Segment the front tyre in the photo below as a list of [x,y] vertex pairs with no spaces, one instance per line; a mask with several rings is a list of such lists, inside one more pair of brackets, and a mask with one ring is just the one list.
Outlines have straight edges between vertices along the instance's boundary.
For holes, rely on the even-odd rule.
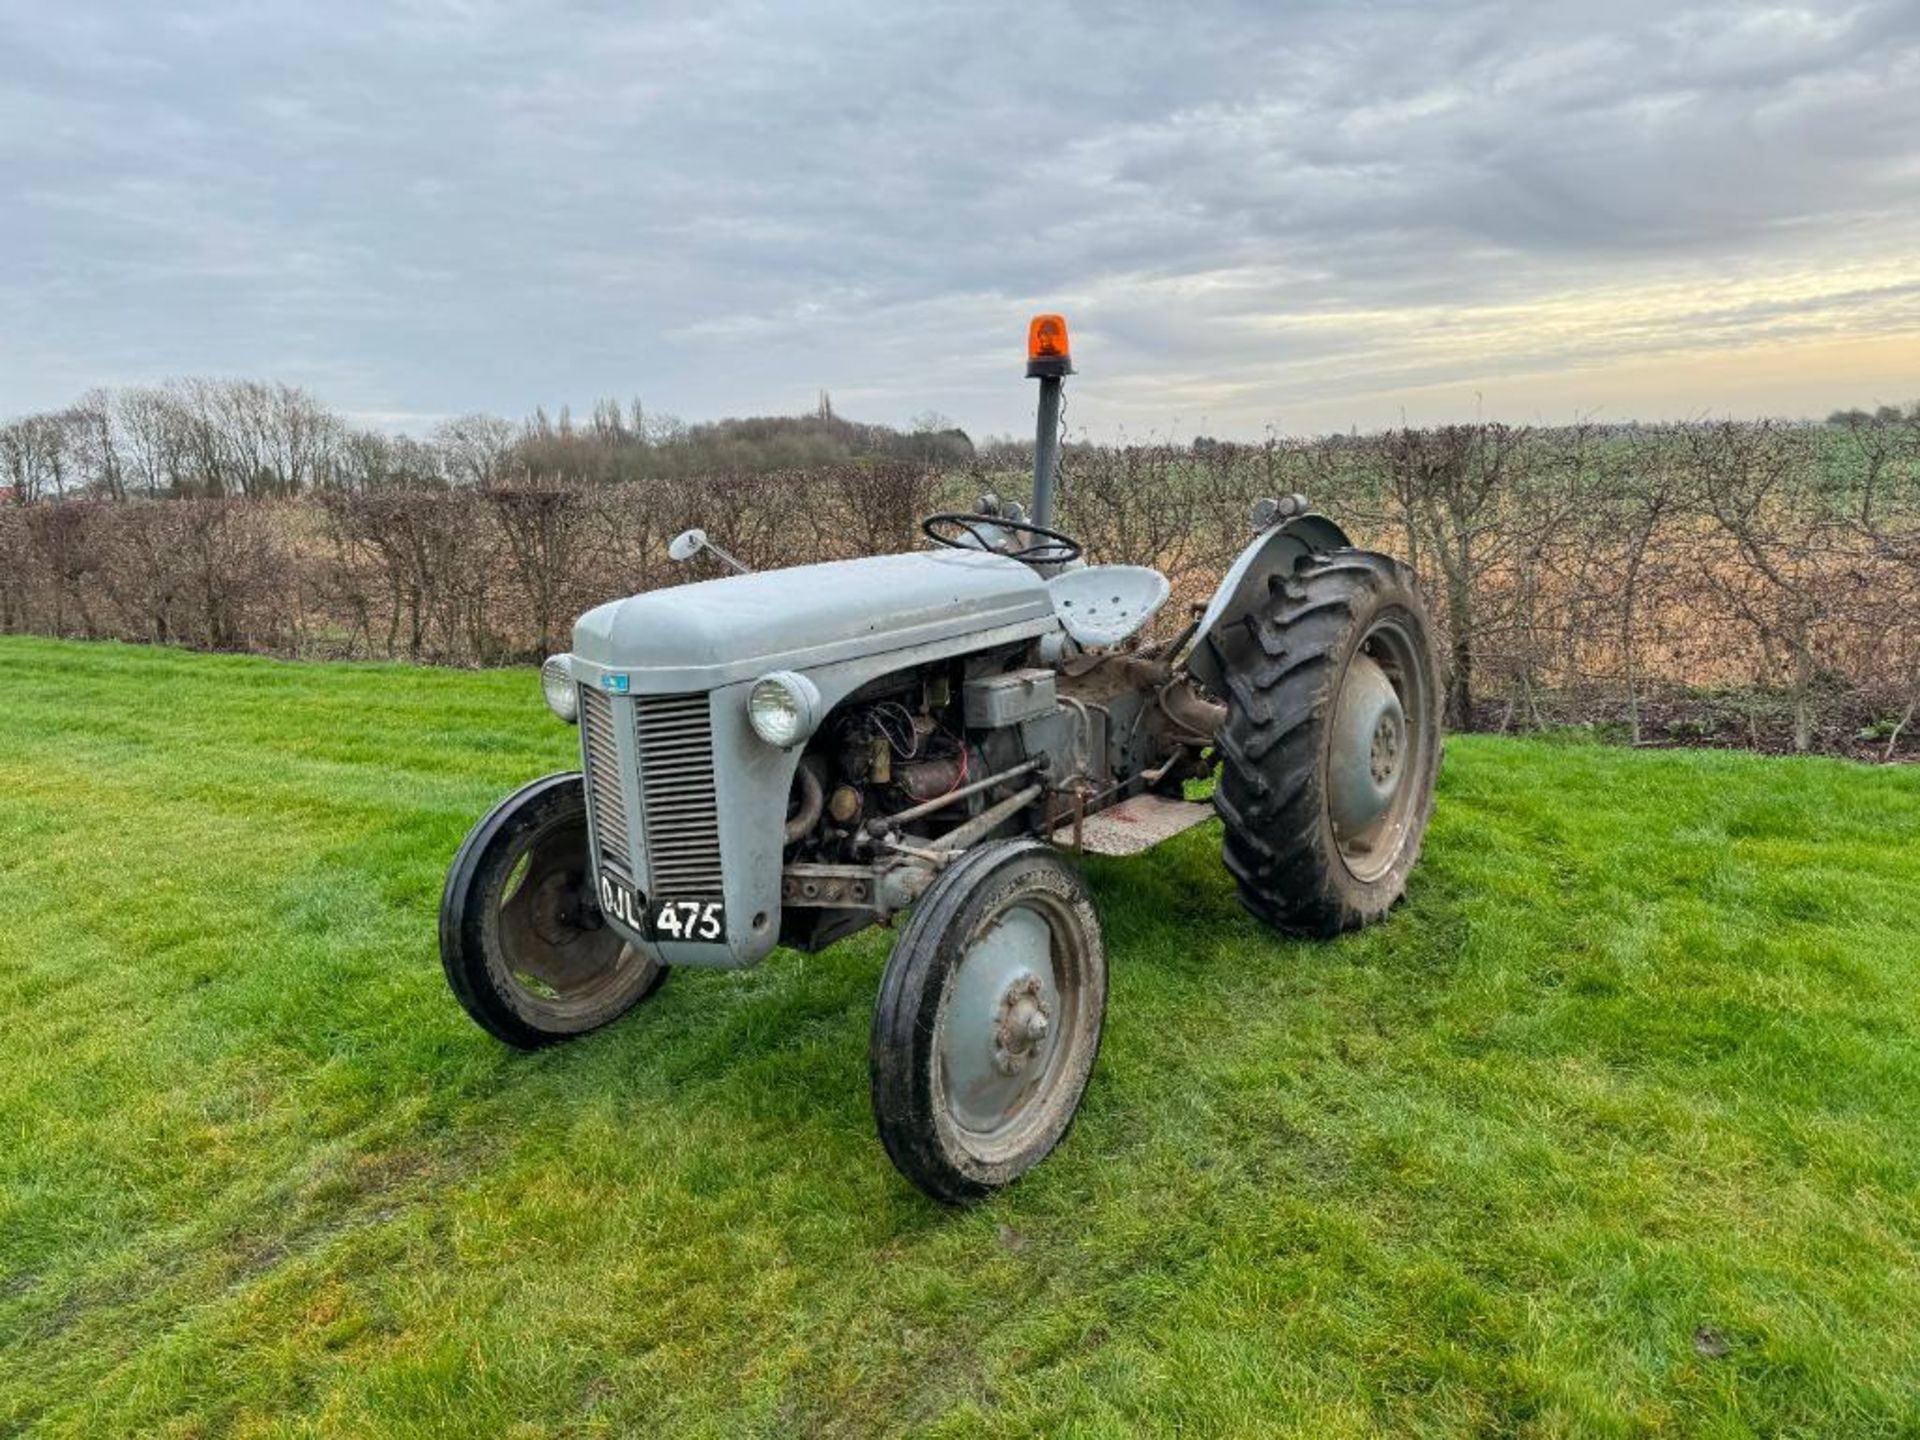
[[1294,574],[1273,577],[1266,600],[1240,622],[1210,636],[1227,682],[1227,718],[1215,742],[1223,766],[1214,799],[1224,825],[1223,857],[1245,905],[1254,915],[1284,932],[1331,935],[1379,920],[1402,896],[1430,817],[1441,746],[1439,676],[1426,609],[1407,569],[1383,554],[1345,549],[1303,560]]
[[1046,1156],[1063,1138],[1072,1123],[1098,1052],[1106,997],[1106,962],[1098,918],[1079,874],[1045,843],[1018,840],[987,843],[965,853],[927,889],[896,943],[882,981],[871,1037],[871,1090],[879,1136],[903,1176],[933,1198],[956,1204],[978,1198],[1014,1180]]
[[472,829],[455,858],[443,892],[439,929],[441,956],[450,988],[468,1014],[494,1037],[519,1048],[532,1049],[583,1034],[615,1019],[660,987],[668,968],[635,950],[603,922],[594,899],[583,781],[576,771],[536,779],[501,802]]

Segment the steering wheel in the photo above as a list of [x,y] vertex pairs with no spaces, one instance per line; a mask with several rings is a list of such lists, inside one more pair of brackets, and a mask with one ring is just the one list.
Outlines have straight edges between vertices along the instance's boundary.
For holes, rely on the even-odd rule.
[[[1083,553],[1081,544],[1066,534],[1022,520],[976,513],[942,513],[926,517],[921,523],[922,532],[935,544],[954,549],[977,549],[1003,554],[1030,564],[1066,564],[1080,558]],[[983,526],[1040,537],[1040,541],[1015,550],[1001,550],[975,527]],[[960,530],[972,538],[963,540],[942,531]]]

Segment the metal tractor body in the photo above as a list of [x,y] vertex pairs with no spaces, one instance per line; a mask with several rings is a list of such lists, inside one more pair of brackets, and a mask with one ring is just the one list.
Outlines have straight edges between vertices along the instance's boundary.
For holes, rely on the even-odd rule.
[[[938,871],[935,856],[955,847],[950,834],[1003,807],[1002,828],[1035,834],[1068,827],[1157,781],[1170,785],[1192,773],[1218,719],[1212,707],[1151,654],[1074,652],[1050,586],[1031,566],[990,552],[948,549],[859,559],[693,583],[604,605],[579,620],[568,668],[580,695],[584,771],[596,872],[622,887],[601,896],[601,908],[632,944],[672,965],[742,966],[761,960],[778,942],[808,950],[907,907]],[[800,676],[815,716],[804,739],[785,748],[767,743],[750,725],[749,694],[764,675]],[[679,936],[676,914],[664,931],[639,910],[721,901],[722,933]],[[627,893],[647,897],[644,907],[623,904]]]
[[[934,1196],[959,1201],[987,1192],[1038,1162],[1066,1132],[1094,1062],[1106,992],[1097,913],[1070,857],[1081,849],[1136,852],[1215,813],[1182,797],[1185,782],[1215,772],[1226,859],[1248,908],[1281,928],[1329,933],[1379,917],[1400,895],[1426,822],[1438,749],[1436,679],[1423,608],[1400,566],[1362,551],[1296,496],[1257,507],[1254,534],[1206,608],[1154,644],[1142,639],[1169,594],[1165,578],[1145,567],[1084,564],[1077,542],[1049,528],[1060,382],[1067,370],[1064,321],[1040,316],[1030,337],[1030,370],[1042,383],[1034,517],[988,496],[977,513],[930,518],[932,549],[723,577],[614,600],[579,617],[571,651],[542,668],[550,706],[581,726],[581,771],[533,782],[477,825],[453,867],[442,912],[442,954],[455,992],[482,1025],[513,1044],[537,1046],[604,1024],[653,992],[671,966],[752,966],[779,945],[809,950],[908,914],[883,983],[872,1040],[873,1092],[883,1142],[902,1172]],[[678,559],[706,549],[743,568],[696,531],[674,544]],[[1054,354],[1041,322],[1058,323]]]

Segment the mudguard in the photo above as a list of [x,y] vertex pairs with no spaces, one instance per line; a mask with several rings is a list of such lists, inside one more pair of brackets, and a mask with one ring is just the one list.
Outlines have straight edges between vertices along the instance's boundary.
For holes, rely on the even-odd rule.
[[[1271,578],[1290,573],[1302,558],[1350,547],[1353,542],[1334,522],[1322,515],[1301,515],[1264,530],[1239,554],[1216,590],[1194,633],[1200,641],[1239,621],[1266,595]],[[1196,642],[1187,656],[1187,670],[1216,695],[1225,695],[1226,678],[1219,668],[1216,647]]]

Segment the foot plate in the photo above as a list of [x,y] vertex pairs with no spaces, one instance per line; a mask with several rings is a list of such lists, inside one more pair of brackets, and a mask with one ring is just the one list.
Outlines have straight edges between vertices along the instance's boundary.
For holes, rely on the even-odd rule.
[[[1081,848],[1088,853],[1110,856],[1126,856],[1140,853],[1214,816],[1214,808],[1208,804],[1143,794],[1087,817],[1082,825]],[[1071,849],[1075,838],[1071,822],[1054,831],[1053,843]]]

